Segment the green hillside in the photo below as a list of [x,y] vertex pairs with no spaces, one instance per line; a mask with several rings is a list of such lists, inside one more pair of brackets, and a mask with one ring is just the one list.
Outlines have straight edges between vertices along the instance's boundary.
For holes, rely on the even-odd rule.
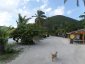
[[8,30],[10,28],[5,26],[0,26],[1,29]]
[[80,24],[79,21],[65,16],[60,15],[56,15],[56,16],[49,17],[47,18],[45,23],[45,27],[51,32],[55,31],[60,33],[64,33],[72,31],[83,28],[78,24]]

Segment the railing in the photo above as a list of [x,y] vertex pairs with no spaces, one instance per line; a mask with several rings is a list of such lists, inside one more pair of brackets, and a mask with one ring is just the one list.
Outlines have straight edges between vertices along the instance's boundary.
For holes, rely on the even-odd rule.
[[85,42],[85,40],[73,40],[73,42],[81,44],[84,44]]

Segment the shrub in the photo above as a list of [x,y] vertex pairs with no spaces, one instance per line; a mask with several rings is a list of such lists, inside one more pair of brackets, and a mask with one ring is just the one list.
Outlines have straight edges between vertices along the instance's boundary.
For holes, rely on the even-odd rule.
[[0,45],[6,45],[8,40],[7,38],[0,38]]
[[7,44],[5,47],[5,53],[11,53],[15,52],[14,47],[13,49],[14,45],[12,44]]
[[0,54],[4,53],[5,51],[5,46],[7,43],[7,39],[5,38],[0,38]]
[[28,36],[24,36],[23,38],[22,36],[21,43],[21,44],[28,45],[32,45],[36,43],[34,43],[32,38]]

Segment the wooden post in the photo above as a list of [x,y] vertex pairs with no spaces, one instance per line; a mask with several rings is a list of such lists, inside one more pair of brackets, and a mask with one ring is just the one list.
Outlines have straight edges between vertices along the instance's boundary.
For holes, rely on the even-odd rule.
[[84,43],[84,32],[82,35],[83,45]]

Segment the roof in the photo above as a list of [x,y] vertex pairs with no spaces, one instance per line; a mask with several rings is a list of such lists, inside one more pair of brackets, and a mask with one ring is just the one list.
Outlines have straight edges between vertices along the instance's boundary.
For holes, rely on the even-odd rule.
[[84,32],[85,34],[85,29],[80,29],[78,30],[67,33],[68,34],[76,33],[80,33]]

